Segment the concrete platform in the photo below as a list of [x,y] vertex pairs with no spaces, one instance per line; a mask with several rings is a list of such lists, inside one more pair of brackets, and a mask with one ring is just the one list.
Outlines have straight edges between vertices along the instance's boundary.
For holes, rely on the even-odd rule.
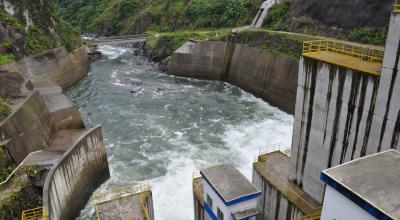
[[114,220],[145,220],[141,207],[141,203],[140,199],[141,193],[136,195],[132,195],[124,197],[120,199],[115,200],[103,203],[97,205],[98,214],[100,219],[103,220],[111,219]]
[[335,53],[333,53],[325,51],[322,51],[318,52],[310,52],[303,54],[303,56],[315,59],[320,60],[337,65],[345,67],[363,72],[368,73],[375,75],[379,75],[381,74],[382,64],[378,63],[369,62],[360,60],[355,57],[347,56]]
[[86,130],[84,129],[73,129],[69,130],[63,130],[59,132],[58,132],[56,137],[52,143],[51,146],[46,149],[46,150],[51,151],[59,151],[64,152],[68,150],[72,145],[74,142],[78,140],[80,136],[84,134]]
[[286,197],[289,201],[306,215],[314,214],[321,209],[321,205],[307,194],[300,188],[296,185],[292,183],[288,180],[289,164],[289,156],[280,151],[276,151],[269,153],[265,154],[258,157],[258,161],[253,164],[255,170],[263,179],[276,188],[276,190]]
[[140,185],[127,186],[120,188],[116,189],[112,189],[107,191],[93,194],[93,201],[98,219],[105,220],[109,219],[118,220],[154,220],[154,214],[152,202],[152,194],[148,184],[138,184]]

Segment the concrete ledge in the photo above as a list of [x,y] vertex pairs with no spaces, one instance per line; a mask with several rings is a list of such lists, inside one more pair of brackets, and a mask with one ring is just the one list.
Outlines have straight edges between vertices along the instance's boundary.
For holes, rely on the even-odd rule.
[[104,181],[110,177],[105,146],[104,144],[101,125],[88,131],[78,139],[64,155],[62,159],[51,169],[46,178],[43,193],[43,204],[51,220],[61,220],[74,219],[79,213],[84,206],[94,190],[101,185]]

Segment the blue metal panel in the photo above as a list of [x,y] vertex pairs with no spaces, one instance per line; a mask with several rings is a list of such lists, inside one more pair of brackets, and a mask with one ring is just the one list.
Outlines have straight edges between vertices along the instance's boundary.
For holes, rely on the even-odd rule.
[[377,209],[377,208],[366,201],[357,195],[353,192],[343,186],[327,175],[323,172],[321,172],[320,177],[320,179],[328,185],[336,190],[363,209],[370,214],[380,220],[393,220],[393,219],[381,211]]

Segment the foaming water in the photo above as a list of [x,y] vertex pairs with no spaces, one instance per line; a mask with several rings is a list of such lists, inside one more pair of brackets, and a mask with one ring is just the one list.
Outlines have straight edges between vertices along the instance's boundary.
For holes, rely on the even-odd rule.
[[[102,123],[104,132],[112,178],[101,186],[99,191],[112,187],[143,181],[149,181],[153,191],[155,215],[156,220],[193,220],[192,173],[195,168],[205,164],[226,162],[233,163],[251,180],[251,166],[255,155],[260,148],[276,143],[283,143],[290,147],[293,120],[291,116],[234,86],[222,82],[199,80],[169,76],[159,71],[154,64],[139,56],[134,56],[133,51],[123,48],[104,46],[99,49],[108,59],[93,62],[88,77],[69,90],[68,94],[79,108],[88,127]],[[79,219],[96,219],[91,200],[82,212]]]

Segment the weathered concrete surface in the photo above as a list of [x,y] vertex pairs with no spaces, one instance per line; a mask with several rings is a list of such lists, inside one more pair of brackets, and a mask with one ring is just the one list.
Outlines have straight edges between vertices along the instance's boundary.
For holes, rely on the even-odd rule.
[[299,65],[297,60],[284,56],[271,54],[255,48],[251,48],[238,44],[235,47],[229,72],[228,82],[238,86],[265,100],[272,105],[277,106],[285,111],[293,114],[295,108],[298,65]]
[[8,64],[2,66],[3,68],[13,72],[17,72],[23,75],[28,80],[32,80],[32,82],[51,82],[65,89],[73,85],[85,76],[89,70],[89,65],[88,48],[84,46],[75,50],[71,53],[68,53],[65,48],[62,47],[46,51],[36,55],[24,58],[16,62]]
[[325,169],[367,155],[367,139],[375,135],[370,133],[371,121],[378,89],[379,77],[369,74],[354,71],[316,60],[305,58],[300,63],[299,75],[294,128],[292,146],[292,152],[290,174],[290,179],[303,186],[304,190],[316,200],[322,203],[324,185],[319,179],[320,172]]
[[187,42],[172,55],[168,68],[168,73],[174,75],[215,80],[222,80],[237,85],[246,90],[289,113],[294,113],[297,82],[298,61],[288,57],[272,54],[258,49],[252,48],[237,44],[221,42],[202,41],[200,42]]
[[168,73],[174,75],[199,78],[216,80],[220,80],[224,62],[225,49],[226,43],[222,42],[213,42],[201,41],[199,42],[187,42],[174,53],[169,63],[168,68]]
[[260,155],[257,162],[253,163],[253,182],[258,188],[262,189],[262,193],[261,198],[258,203],[258,207],[261,212],[261,214],[258,219],[271,219],[288,220],[300,218],[300,219],[304,216],[312,214],[319,210],[321,205],[304,192],[301,188],[290,182],[287,177],[289,170],[289,156],[279,151],[275,151],[264,155]]
[[50,122],[51,117],[46,105],[42,97],[38,92],[34,92],[24,100],[23,104],[14,108],[14,112],[0,123],[0,140],[9,140],[9,142],[5,145],[8,150],[15,161],[19,163],[31,152],[43,149],[50,145],[56,134],[56,129]]
[[101,126],[98,126],[84,133],[80,138],[64,155],[62,159],[52,168],[46,178],[43,193],[43,204],[49,214],[50,219],[72,219],[78,215],[80,210],[85,204],[95,189],[103,182],[110,177],[105,146],[104,144]]
[[192,184],[193,195],[194,209],[194,214],[195,220],[204,220],[205,218],[204,211],[204,207],[203,205],[204,201],[203,182],[203,178],[201,177],[199,178],[194,178]]
[[29,90],[24,87],[24,85],[26,82],[25,78],[20,74],[17,72],[10,71],[6,69],[0,67],[0,97],[7,98],[17,98],[21,96],[21,94],[27,90]]
[[35,85],[35,87],[43,97],[51,116],[51,122],[57,130],[74,129],[79,128],[83,128],[84,126],[80,113],[74,104],[67,96],[62,93],[61,87],[50,84],[46,84],[44,85]]
[[392,14],[381,76],[376,76],[343,68],[317,60],[305,58],[300,61],[295,117],[292,147],[292,154],[289,178],[299,185],[317,201],[322,202],[324,191],[324,185],[319,178],[321,171],[334,166],[368,155],[390,149],[400,149],[400,103],[399,99],[400,93],[399,54],[400,30],[400,16],[397,12]]

